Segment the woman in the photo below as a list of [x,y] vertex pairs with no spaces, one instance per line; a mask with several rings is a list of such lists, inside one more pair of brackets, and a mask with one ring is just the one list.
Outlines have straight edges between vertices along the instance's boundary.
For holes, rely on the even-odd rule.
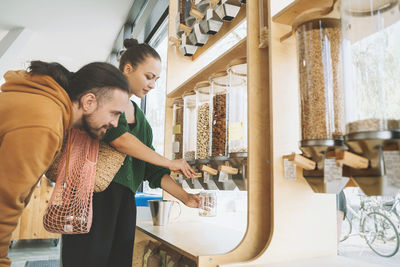
[[[188,206],[196,209],[201,201],[197,195],[187,193],[169,176],[170,170],[155,166],[129,156],[128,155],[123,165],[108,188],[103,192],[94,194],[93,201],[93,221],[90,233],[83,235],[63,235],[62,259],[63,267],[78,266],[105,266],[132,267],[133,248],[136,220],[135,192],[144,179],[148,180],[152,188],[161,187]],[[159,77],[161,70],[161,59],[158,53],[147,44],[140,44],[135,40],[130,39],[123,42],[127,50],[122,54],[120,62],[120,69],[128,80],[129,84],[130,94],[142,98],[155,87],[155,82]],[[121,152],[134,156],[136,152],[134,147],[138,147],[134,140],[135,136],[146,145],[152,148],[152,130],[143,113],[133,101],[129,101],[125,110],[125,116],[121,115],[117,128],[110,129],[105,136],[104,140]],[[184,160],[179,161],[187,164]]]

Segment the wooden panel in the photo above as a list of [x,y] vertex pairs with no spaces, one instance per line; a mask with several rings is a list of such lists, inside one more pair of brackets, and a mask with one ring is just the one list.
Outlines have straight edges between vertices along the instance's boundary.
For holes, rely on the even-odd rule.
[[272,20],[274,22],[291,26],[297,17],[302,13],[311,11],[324,9],[333,5],[334,0],[297,0],[279,12],[274,16]]
[[195,73],[188,79],[168,94],[168,97],[175,98],[182,95],[186,91],[193,90],[196,84],[201,81],[208,80],[209,76],[214,73],[219,71],[226,70],[226,67],[232,59],[243,57],[246,56],[246,37],[237,44],[230,50],[220,56],[208,65],[202,69]]

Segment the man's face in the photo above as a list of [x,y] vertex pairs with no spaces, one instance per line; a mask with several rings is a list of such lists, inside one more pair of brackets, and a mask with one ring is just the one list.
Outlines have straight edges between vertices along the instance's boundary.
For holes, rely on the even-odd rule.
[[96,108],[91,112],[87,112],[83,114],[82,119],[82,127],[92,138],[97,139],[101,139],[105,134],[107,130],[113,127],[117,127],[119,118],[125,107],[128,100],[128,94],[120,90],[113,90],[110,98],[104,98],[101,103],[97,103]]

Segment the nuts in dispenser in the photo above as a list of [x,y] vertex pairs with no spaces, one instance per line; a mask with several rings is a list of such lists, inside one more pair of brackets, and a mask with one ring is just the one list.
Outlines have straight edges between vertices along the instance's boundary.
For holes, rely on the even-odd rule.
[[218,94],[213,97],[213,112],[212,135],[212,156],[221,156],[225,155],[226,149],[226,94]]

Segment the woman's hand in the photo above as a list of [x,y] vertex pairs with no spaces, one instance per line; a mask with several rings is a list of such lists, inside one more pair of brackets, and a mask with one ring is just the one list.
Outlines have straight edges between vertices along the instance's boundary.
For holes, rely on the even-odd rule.
[[199,208],[201,204],[201,200],[199,196],[199,194],[193,194],[187,193],[187,196],[185,197],[184,204],[189,207],[194,208]]
[[175,160],[171,160],[168,168],[172,171],[177,172],[182,174],[187,178],[193,178],[196,173],[184,159],[179,159]]

